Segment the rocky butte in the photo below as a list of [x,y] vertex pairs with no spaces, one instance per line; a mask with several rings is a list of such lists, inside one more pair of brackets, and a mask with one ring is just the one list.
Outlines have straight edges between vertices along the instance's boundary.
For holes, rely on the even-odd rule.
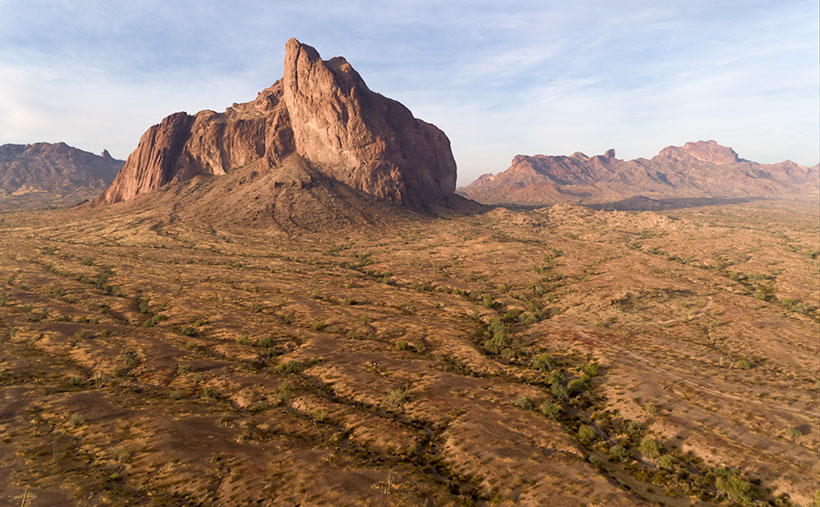
[[370,90],[361,77],[343,57],[323,61],[315,49],[292,38],[286,44],[283,78],[258,94],[256,100],[231,106],[223,113],[206,110],[193,115],[182,112],[172,114],[148,129],[109,188],[97,199],[97,203],[117,203],[154,190],[169,183],[185,181],[199,175],[222,175],[251,164],[271,170],[296,153],[321,173],[378,199],[416,210],[426,210],[432,205],[446,206],[455,198],[456,166],[447,136],[435,126],[415,118],[405,106]]
[[682,146],[668,146],[651,159],[623,160],[616,158],[614,150],[590,157],[578,152],[569,156],[517,155],[508,169],[498,174],[486,174],[458,191],[464,196],[485,203],[506,203],[538,205],[566,202],[584,204],[604,203],[642,196],[655,199],[676,198],[779,198],[816,199],[818,195],[818,166],[808,167],[789,161],[773,164],[761,164],[740,158],[734,150],[711,140],[686,143]]

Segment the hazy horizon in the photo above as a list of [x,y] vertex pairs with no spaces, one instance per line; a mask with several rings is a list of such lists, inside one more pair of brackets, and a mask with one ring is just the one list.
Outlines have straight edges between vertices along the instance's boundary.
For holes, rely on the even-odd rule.
[[817,2],[783,2],[774,7],[764,2],[692,2],[657,5],[644,2],[626,2],[617,7],[596,0],[564,8],[530,1],[499,5],[489,2],[419,2],[372,6],[356,1],[340,7],[330,2],[310,2],[311,7],[250,2],[226,8],[215,2],[140,2],[137,6],[120,2],[0,2],[0,143],[62,142],[97,153],[107,148],[115,158],[125,159],[148,127],[174,111],[223,110],[234,102],[246,102],[281,76],[285,41],[292,36],[316,48],[324,59],[344,55],[373,90],[404,103],[417,117],[438,126],[450,137],[462,186],[484,173],[504,170],[516,154],[570,154],[578,150],[592,156],[614,147],[619,158],[652,157],[665,146],[710,139],[734,148],[741,157],[766,164],[789,159],[808,166],[820,160],[820,50]]

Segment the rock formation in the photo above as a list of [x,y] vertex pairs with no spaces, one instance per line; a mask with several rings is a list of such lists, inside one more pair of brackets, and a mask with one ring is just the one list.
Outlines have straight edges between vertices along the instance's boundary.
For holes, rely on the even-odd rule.
[[431,204],[446,205],[455,190],[456,168],[447,136],[435,126],[414,118],[405,106],[370,90],[361,77],[343,57],[322,61],[315,49],[291,38],[286,45],[284,77],[262,92],[251,102],[233,105],[223,113],[203,111],[192,116],[185,113],[175,113],[147,131],[110,187],[99,197],[98,202],[115,203],[152,191],[170,182],[183,181],[202,174],[219,175],[261,160],[270,168],[276,167],[290,154],[297,153],[324,174],[382,200],[421,211]]
[[641,158],[626,161],[615,158],[615,150],[608,150],[605,155],[587,156],[578,152],[570,156],[518,155],[506,171],[493,175],[485,174],[458,192],[465,196],[486,204],[501,203],[536,205],[564,202],[594,204],[619,201],[641,195],[653,199],[678,198],[816,198],[820,192],[820,182],[817,167],[807,167],[788,161],[775,164],[760,164],[739,158],[732,148],[722,146],[713,141],[688,142],[683,146],[668,146],[652,159]]
[[99,192],[112,181],[117,173],[123,166],[123,161],[113,159],[106,150],[99,156],[70,146],[64,143],[37,143],[28,145],[12,144],[0,145],[0,196],[45,193],[56,195],[72,194],[89,196]]

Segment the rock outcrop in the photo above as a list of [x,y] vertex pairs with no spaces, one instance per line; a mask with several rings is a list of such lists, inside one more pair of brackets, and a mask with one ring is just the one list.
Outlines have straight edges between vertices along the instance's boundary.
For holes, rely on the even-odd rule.
[[176,112],[148,130],[110,187],[99,197],[98,202],[115,203],[152,191],[168,183],[186,180],[201,174],[220,175],[261,160],[273,168],[292,153],[298,154],[319,171],[347,185],[383,200],[417,210],[426,209],[430,204],[446,205],[455,190],[456,167],[447,136],[436,127],[415,118],[406,107],[369,89],[361,77],[343,57],[323,61],[315,49],[291,38],[286,45],[284,76],[251,102],[233,105],[223,113],[203,111],[193,115]]
[[69,194],[90,196],[99,192],[107,185],[111,183],[117,173],[123,166],[123,161],[113,159],[106,150],[100,156],[70,146],[64,143],[35,143],[26,145],[14,144],[0,145],[0,196],[43,193],[61,196]]
[[494,175],[483,175],[466,187],[459,189],[459,193],[476,201],[489,204],[505,203],[529,205],[553,204],[560,202],[583,204],[595,204],[619,201],[637,196],[655,199],[684,198],[816,198],[820,192],[820,178],[817,167],[807,167],[788,161],[775,164],[760,164],[740,158],[732,148],[719,145],[714,141],[701,141],[663,148],[653,159],[622,160],[615,158],[615,150],[608,150],[606,154],[589,157],[579,152],[569,156],[517,155],[507,170]]

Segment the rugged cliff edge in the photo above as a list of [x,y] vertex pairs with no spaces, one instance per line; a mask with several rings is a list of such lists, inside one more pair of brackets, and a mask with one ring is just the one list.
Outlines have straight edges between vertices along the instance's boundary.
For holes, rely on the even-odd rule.
[[455,196],[456,166],[447,136],[436,127],[413,117],[406,107],[369,89],[361,77],[343,57],[323,61],[316,50],[291,38],[286,45],[284,76],[250,102],[234,105],[222,113],[202,111],[193,116],[183,112],[172,114],[147,131],[110,187],[97,199],[97,203],[116,203],[155,190],[168,183],[188,180],[198,175],[222,175],[251,163],[273,169],[291,154],[298,154],[321,173],[379,199],[420,211],[432,205],[445,205]]

